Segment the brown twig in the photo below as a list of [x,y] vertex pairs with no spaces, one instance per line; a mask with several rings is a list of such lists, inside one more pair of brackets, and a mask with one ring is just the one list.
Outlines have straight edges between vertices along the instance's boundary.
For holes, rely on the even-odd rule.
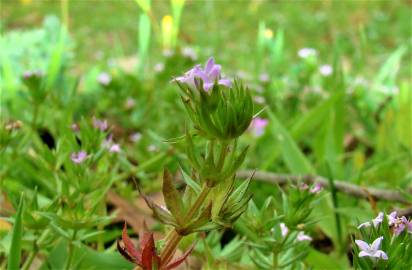
[[[386,201],[397,202],[409,205],[412,203],[404,197],[401,192],[394,190],[373,188],[369,188],[360,186],[343,181],[338,180],[334,180],[335,187],[337,191],[356,197],[361,198],[367,199],[372,197],[376,200],[381,200]],[[321,176],[305,175],[297,176],[299,175],[280,174],[268,172],[256,171],[253,179],[264,182],[278,184],[280,185],[289,183],[291,182],[295,184],[302,181],[308,183],[313,183],[315,182],[320,184],[324,187],[329,187],[329,180]],[[237,172],[237,178],[246,178],[250,176],[254,171],[250,170],[246,170]]]

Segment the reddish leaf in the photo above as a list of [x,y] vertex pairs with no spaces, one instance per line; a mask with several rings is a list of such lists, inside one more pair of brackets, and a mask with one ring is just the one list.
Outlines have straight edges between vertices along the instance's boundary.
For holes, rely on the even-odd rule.
[[155,259],[156,263],[158,263],[158,257],[156,253],[155,245],[153,235],[153,233],[145,232],[147,233],[144,233],[140,243],[141,244],[140,248],[142,256],[141,259],[141,263],[142,267],[146,270],[152,270],[153,263],[153,259]]
[[124,227],[122,233],[122,239],[124,243],[126,251],[127,251],[131,258],[132,257],[136,262],[136,263],[140,264],[141,260],[141,253],[136,250],[131,240],[128,235],[127,230],[127,225],[125,222]]
[[135,259],[130,256],[128,252],[127,252],[125,248],[124,248],[120,245],[120,241],[117,241],[117,248],[120,253],[124,258],[133,263],[137,263]]
[[169,270],[173,269],[177,267],[182,263],[184,262],[184,261],[190,254],[193,250],[195,246],[195,242],[182,256],[178,258],[174,261],[169,264],[163,269],[168,270]]

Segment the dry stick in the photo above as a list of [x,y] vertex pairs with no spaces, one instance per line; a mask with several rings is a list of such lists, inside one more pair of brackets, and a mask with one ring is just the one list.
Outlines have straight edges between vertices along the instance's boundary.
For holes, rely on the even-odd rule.
[[[404,197],[401,192],[393,190],[370,188],[363,187],[353,184],[337,180],[333,180],[337,191],[356,197],[361,198],[367,199],[371,196],[377,200],[381,200],[401,203],[410,205],[412,203]],[[329,187],[329,183],[327,179],[321,176],[307,175],[302,175],[300,176],[296,175],[282,174],[272,173],[268,172],[256,171],[253,179],[264,182],[265,182],[283,185],[291,182],[295,184],[302,181],[308,183],[318,183],[325,187]],[[255,171],[249,170],[239,171],[237,173],[237,178],[247,178]]]

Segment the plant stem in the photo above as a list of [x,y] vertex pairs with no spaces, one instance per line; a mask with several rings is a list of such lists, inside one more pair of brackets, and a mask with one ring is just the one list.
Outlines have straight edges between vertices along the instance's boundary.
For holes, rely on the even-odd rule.
[[68,251],[68,256],[65,267],[65,270],[69,270],[71,265],[72,257],[73,259],[74,247],[73,242],[75,239],[77,234],[77,230],[74,230],[72,238],[70,244],[69,242]]
[[227,142],[222,142],[221,148],[222,146],[218,162],[217,169],[220,170],[223,168],[224,163],[227,151],[227,146],[228,146]]
[[[183,236],[179,235],[176,231],[177,230],[172,230],[166,237],[166,243],[160,255],[161,261],[163,263],[165,263],[169,262],[172,258],[176,250],[179,243]],[[205,200],[211,189],[211,188],[206,185],[206,182],[203,187],[201,192],[193,205],[185,217],[184,220],[186,223],[189,222],[200,208]]]
[[39,108],[39,106],[36,102],[33,106],[34,106],[33,111],[32,126],[32,127],[34,131],[36,130],[37,120]]
[[34,259],[38,253],[39,252],[39,248],[44,240],[47,239],[48,235],[50,232],[49,230],[45,230],[40,236],[38,239],[33,242],[33,252],[31,252],[28,258],[25,262],[23,266],[22,265],[22,270],[28,270],[30,267]]

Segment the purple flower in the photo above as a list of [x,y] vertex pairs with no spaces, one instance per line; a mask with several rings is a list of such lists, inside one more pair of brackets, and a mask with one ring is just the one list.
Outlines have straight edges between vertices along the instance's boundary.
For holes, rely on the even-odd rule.
[[322,189],[322,185],[320,183],[316,183],[313,187],[311,187],[309,192],[315,194],[319,193]]
[[289,230],[287,226],[286,227],[285,223],[280,223],[281,234],[283,238],[284,237],[288,234]]
[[311,241],[312,239],[313,238],[307,235],[302,231],[300,231],[297,236],[297,240],[300,241]]
[[359,225],[358,228],[359,229],[363,227],[369,227],[373,224],[374,227],[376,227],[381,223],[382,223],[384,215],[383,212],[380,212],[376,218],[371,221],[373,222],[366,222]]
[[257,117],[253,119],[250,125],[250,128],[255,137],[259,137],[263,135],[265,130],[265,128],[268,124],[268,121],[269,120]]
[[74,163],[79,164],[83,162],[88,156],[86,152],[85,151],[81,151],[77,153],[72,153],[71,155],[71,159]]
[[114,153],[118,153],[122,150],[121,149],[119,144],[112,144],[109,148],[109,152]]
[[105,72],[103,72],[99,74],[97,78],[98,83],[104,86],[105,86],[109,85],[112,80],[111,76],[109,76],[111,75]]
[[370,245],[362,240],[355,240],[355,242],[361,250],[358,256],[361,257],[369,257],[373,259],[378,258],[376,259],[380,259],[387,260],[388,258],[387,254],[383,251],[379,249],[381,245],[381,240],[382,242],[383,238],[382,236],[373,241],[374,242]]
[[94,128],[101,130],[99,131],[103,131],[107,130],[108,126],[108,124],[107,120],[101,120],[94,117],[93,118],[92,120]]
[[398,220],[397,213],[398,212],[395,211],[391,212],[388,216],[387,214],[388,221],[388,225],[390,226],[394,225],[397,221]]
[[221,66],[215,63],[214,59],[212,56],[207,62],[204,69],[199,65],[196,65],[195,67],[188,71],[182,76],[175,78],[174,81],[186,84],[192,88],[199,88],[196,84],[196,79],[200,79],[203,83],[203,88],[206,92],[210,91],[216,82],[218,85],[222,85],[227,87],[231,87],[231,82],[229,79],[221,78]]
[[119,153],[121,150],[120,145],[118,144],[113,143],[113,138],[112,134],[110,134],[107,139],[104,140],[102,144],[103,147],[108,149],[110,153]]

